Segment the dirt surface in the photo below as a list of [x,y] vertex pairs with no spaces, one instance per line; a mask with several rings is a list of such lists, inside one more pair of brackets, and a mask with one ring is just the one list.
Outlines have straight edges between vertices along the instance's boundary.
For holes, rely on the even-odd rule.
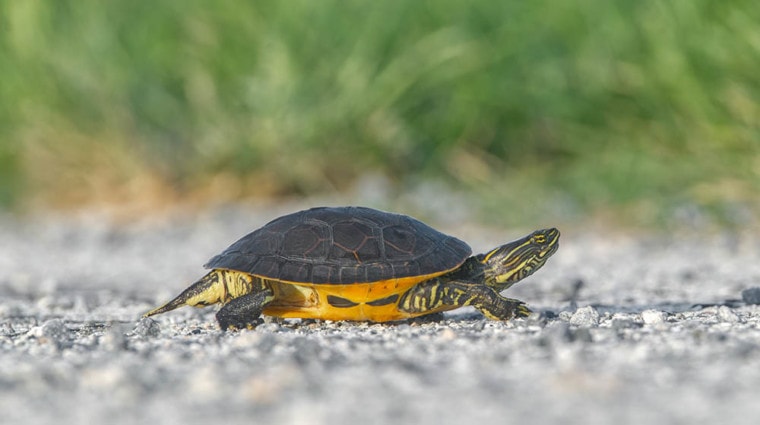
[[[383,324],[269,320],[254,331],[223,333],[216,328],[213,309],[184,309],[141,321],[139,315],[175,295],[204,273],[200,265],[239,237],[289,209],[284,207],[255,210],[230,208],[196,216],[179,216],[114,225],[95,215],[70,218],[0,219],[0,409],[5,423],[199,424],[203,423],[364,424],[414,423],[419,424],[494,423],[633,424],[756,423],[760,415],[760,317],[759,294],[750,288],[760,286],[760,243],[750,235],[626,237],[603,232],[563,230],[560,249],[544,268],[505,294],[525,301],[537,312],[529,318],[503,323],[486,320],[471,308],[448,313],[440,319]],[[522,235],[520,231],[448,224],[441,229],[470,242],[478,252]]]

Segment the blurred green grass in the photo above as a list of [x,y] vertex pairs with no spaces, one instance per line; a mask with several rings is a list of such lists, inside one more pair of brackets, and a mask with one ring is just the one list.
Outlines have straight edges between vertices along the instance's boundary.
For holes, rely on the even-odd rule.
[[80,205],[104,199],[113,202],[150,197],[165,199],[286,197],[350,192],[364,175],[386,176],[395,195],[425,180],[442,183],[500,221],[518,221],[537,216],[602,214],[646,224],[704,212],[722,222],[740,224],[757,211],[760,180],[760,2],[594,0],[586,2],[519,1],[433,2],[381,1],[162,1],[104,2],[83,0],[1,2],[0,14],[0,202],[7,207]]

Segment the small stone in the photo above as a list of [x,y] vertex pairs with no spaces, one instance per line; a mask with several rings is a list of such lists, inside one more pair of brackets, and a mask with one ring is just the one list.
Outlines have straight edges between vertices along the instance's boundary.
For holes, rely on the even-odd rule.
[[755,305],[760,305],[760,287],[754,287],[743,290],[741,294],[742,295],[742,299],[746,304]]
[[52,319],[43,323],[42,325],[33,327],[27,332],[27,335],[35,338],[44,343],[48,343],[57,348],[62,348],[67,341],[69,332],[64,323],[61,319]]
[[731,323],[735,323],[739,322],[739,317],[730,307],[723,305],[718,308],[717,314],[719,319],[724,322]]
[[590,306],[586,306],[578,309],[573,314],[570,319],[570,324],[580,326],[591,326],[598,325],[599,323],[600,316],[598,312],[594,307]]
[[136,326],[132,332],[134,335],[144,337],[155,337],[160,335],[160,327],[156,321],[152,319],[148,318],[143,318],[139,320]]
[[69,332],[64,323],[61,319],[52,319],[43,323],[41,329],[44,336],[57,340],[63,340],[67,338]]
[[644,323],[649,325],[658,324],[665,322],[667,315],[664,311],[653,310],[649,309],[651,310],[646,310],[641,313],[641,317]]
[[16,333],[13,327],[10,323],[5,322],[1,322],[3,323],[0,323],[0,336],[4,336],[8,337],[13,335]]

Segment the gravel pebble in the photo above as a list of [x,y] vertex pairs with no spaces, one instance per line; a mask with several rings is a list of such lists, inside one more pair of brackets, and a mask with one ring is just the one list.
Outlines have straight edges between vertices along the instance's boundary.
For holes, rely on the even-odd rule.
[[667,314],[662,311],[654,310],[646,310],[641,313],[641,317],[644,323],[650,325],[663,323],[667,319]]
[[741,295],[744,302],[748,304],[756,305],[760,305],[760,287],[752,287],[742,291]]
[[590,306],[586,306],[577,309],[570,319],[570,324],[578,326],[594,326],[599,324],[599,320],[600,316],[598,311],[594,307]]
[[724,322],[732,323],[736,323],[740,321],[740,319],[733,309],[727,306],[723,305],[718,307],[717,315],[720,320]]
[[161,329],[157,322],[150,318],[141,318],[137,323],[137,324],[132,332],[134,335],[142,337],[156,337],[161,333]]
[[46,321],[41,325],[31,328],[27,333],[28,336],[35,338],[45,343],[49,343],[58,348],[64,346],[68,341],[69,332],[64,323],[61,319],[52,319],[47,321]]

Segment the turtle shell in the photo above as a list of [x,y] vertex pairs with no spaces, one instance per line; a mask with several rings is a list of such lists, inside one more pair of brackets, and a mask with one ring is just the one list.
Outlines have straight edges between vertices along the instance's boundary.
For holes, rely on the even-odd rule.
[[419,276],[439,275],[459,267],[471,253],[471,249],[465,242],[442,233],[411,217],[363,207],[318,207],[283,216],[243,237],[207,263],[204,267],[235,270],[278,281],[311,284],[347,284],[368,283]]

